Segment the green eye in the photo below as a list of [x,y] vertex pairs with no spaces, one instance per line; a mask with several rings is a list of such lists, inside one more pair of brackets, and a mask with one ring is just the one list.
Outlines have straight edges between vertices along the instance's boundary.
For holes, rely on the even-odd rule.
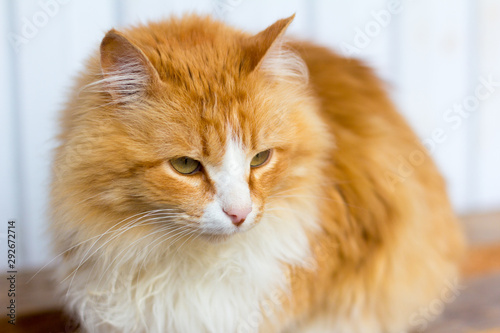
[[250,163],[251,167],[257,167],[261,166],[268,161],[269,158],[271,154],[271,150],[269,149],[259,153],[254,156]]
[[197,172],[201,169],[201,164],[199,161],[192,159],[188,157],[181,157],[174,159],[170,160],[170,162],[173,168],[177,171],[182,174],[193,174]]

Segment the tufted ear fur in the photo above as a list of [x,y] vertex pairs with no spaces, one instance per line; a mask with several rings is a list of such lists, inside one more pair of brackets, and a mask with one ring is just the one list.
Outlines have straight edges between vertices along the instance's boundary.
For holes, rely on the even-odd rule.
[[124,36],[116,30],[112,29],[106,35],[102,41],[100,47],[101,70],[104,78],[101,82],[105,89],[112,97],[114,102],[121,103],[129,102],[141,96],[148,88],[152,84],[160,82],[159,76],[156,70],[143,52]]
[[243,43],[243,53],[242,66],[249,72],[256,70],[261,70],[273,77],[279,79],[291,80],[296,79],[307,82],[308,76],[307,66],[300,57],[288,48],[283,41],[283,36],[286,30],[293,20],[295,16],[295,14],[287,18],[279,20],[261,32],[247,39]]

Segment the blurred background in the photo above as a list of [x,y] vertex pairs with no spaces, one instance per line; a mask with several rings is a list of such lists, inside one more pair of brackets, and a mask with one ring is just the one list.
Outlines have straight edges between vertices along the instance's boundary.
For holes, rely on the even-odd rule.
[[[437,162],[447,181],[450,195],[457,212],[463,214],[499,211],[500,205],[500,0],[350,0],[195,0],[85,0],[0,0],[0,194],[0,235],[2,243],[1,253],[6,253],[5,237],[8,219],[16,219],[17,227],[18,266],[28,268],[40,267],[51,259],[50,240],[45,230],[48,223],[46,215],[52,149],[56,146],[57,119],[74,76],[81,69],[84,59],[97,48],[107,30],[189,12],[206,13],[250,32],[259,32],[278,19],[297,13],[288,35],[320,43],[346,56],[362,58],[373,67],[384,81],[391,96]],[[0,267],[5,271],[6,260],[0,260]]]

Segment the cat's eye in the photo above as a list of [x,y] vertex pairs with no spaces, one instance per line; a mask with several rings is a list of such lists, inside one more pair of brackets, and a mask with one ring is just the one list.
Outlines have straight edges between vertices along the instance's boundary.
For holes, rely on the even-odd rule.
[[260,152],[253,157],[250,164],[252,168],[253,167],[258,167],[263,165],[268,161],[271,154],[271,150],[269,149],[261,152]]
[[170,162],[173,168],[177,171],[182,174],[188,175],[189,174],[193,174],[201,170],[201,163],[198,161],[188,157],[182,157],[174,159],[170,160]]

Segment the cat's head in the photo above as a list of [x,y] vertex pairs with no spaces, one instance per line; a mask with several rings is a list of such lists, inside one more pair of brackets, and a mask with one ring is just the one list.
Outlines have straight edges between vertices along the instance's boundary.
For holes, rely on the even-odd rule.
[[[146,25],[119,32],[111,29],[102,41],[100,55],[90,66],[100,69],[97,76],[87,75],[84,79],[86,85],[73,107],[78,110],[66,120],[66,142],[61,155],[78,154],[79,158],[58,161],[66,171],[62,180],[70,190],[60,192],[60,196],[74,197],[74,192],[82,193],[77,202],[124,216],[148,216],[156,222],[151,228],[166,224],[211,237],[225,237],[252,228],[260,221],[268,204],[299,194],[295,190],[316,183],[325,148],[326,133],[317,113],[317,103],[308,88],[308,73],[306,65],[283,41],[282,36],[293,17],[278,21],[260,33],[252,36],[206,18],[191,17]],[[80,144],[86,145],[84,150],[72,149]]]

